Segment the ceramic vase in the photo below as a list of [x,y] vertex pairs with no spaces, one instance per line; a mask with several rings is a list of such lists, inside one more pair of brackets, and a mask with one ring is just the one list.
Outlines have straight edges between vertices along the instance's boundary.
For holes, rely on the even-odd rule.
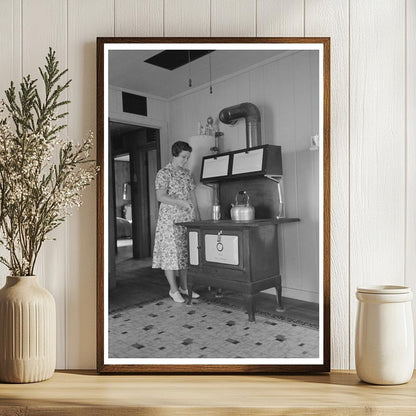
[[20,277],[8,276],[5,285],[0,291],[0,381],[12,383],[25,383],[36,382],[48,379],[53,375],[56,363],[56,315],[54,298],[48,291],[40,286],[36,276],[24,276]]
[[358,288],[356,294],[359,303],[356,328],[355,351],[355,361],[357,374],[361,380],[368,383],[384,385],[402,384],[408,382],[412,376],[414,365],[414,335],[411,302],[413,296],[410,288],[402,286],[375,286],[367,288]]

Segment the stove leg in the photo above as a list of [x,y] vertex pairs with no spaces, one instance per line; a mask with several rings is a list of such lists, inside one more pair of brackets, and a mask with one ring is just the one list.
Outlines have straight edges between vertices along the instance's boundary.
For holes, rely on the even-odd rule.
[[276,285],[275,283],[276,291],[277,306],[276,311],[279,312],[284,312],[285,310],[283,306],[282,297],[282,291],[281,276],[277,276],[276,279]]
[[186,304],[188,305],[192,305],[192,300],[193,282],[193,276],[188,271],[187,278],[187,283],[188,295],[188,299]]
[[246,306],[246,308],[248,316],[248,320],[251,322],[255,322],[255,309],[254,296],[251,294],[247,294],[245,295],[244,295]]

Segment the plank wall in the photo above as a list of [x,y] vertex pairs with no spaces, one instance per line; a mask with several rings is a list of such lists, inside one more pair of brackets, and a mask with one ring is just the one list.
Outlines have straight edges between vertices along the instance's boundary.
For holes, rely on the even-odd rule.
[[[11,80],[19,81],[22,74],[35,73],[50,45],[55,49],[62,65],[69,67],[69,77],[73,79],[68,95],[70,100],[68,126],[64,134],[78,140],[90,130],[95,130],[95,40],[97,36],[328,36],[332,37],[331,52],[331,178],[332,252],[331,295],[332,367],[345,369],[354,367],[353,345],[356,310],[355,290],[358,285],[390,282],[416,287],[416,121],[416,0],[72,0],[0,0],[0,88],[3,92]],[[93,185],[86,193],[83,206],[54,235],[58,241],[45,244],[37,270],[42,282],[56,296],[58,316],[58,368],[95,368],[95,189]],[[7,270],[1,269],[2,284]]]

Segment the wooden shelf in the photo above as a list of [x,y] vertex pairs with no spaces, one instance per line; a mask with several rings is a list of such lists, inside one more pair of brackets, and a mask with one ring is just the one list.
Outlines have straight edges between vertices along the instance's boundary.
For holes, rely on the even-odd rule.
[[175,224],[189,227],[202,226],[214,226],[219,228],[223,227],[236,228],[255,228],[267,224],[281,224],[286,223],[297,222],[301,220],[298,218],[282,218],[278,219],[274,218],[268,219],[259,219],[243,221],[229,220],[204,220],[188,222],[180,222]]
[[367,414],[412,416],[416,414],[416,376],[407,384],[395,386],[374,386],[360,382],[354,372],[333,372],[329,374],[313,375],[294,375],[256,376],[192,375],[188,376],[168,375],[98,375],[92,371],[58,371],[51,379],[40,383],[18,385],[14,384],[0,384],[0,415],[88,415],[92,414],[109,415],[214,415],[340,415],[360,415]]

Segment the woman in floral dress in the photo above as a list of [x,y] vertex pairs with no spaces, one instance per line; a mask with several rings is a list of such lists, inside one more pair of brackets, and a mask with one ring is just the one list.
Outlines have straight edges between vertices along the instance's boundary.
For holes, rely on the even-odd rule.
[[[185,166],[190,156],[192,149],[187,142],[177,141],[172,146],[172,159],[170,163],[158,171],[155,182],[157,200],[161,203],[156,228],[152,267],[163,269],[170,287],[169,294],[175,302],[185,302],[181,294],[187,294],[187,270],[188,256],[186,227],[175,225],[175,223],[191,221],[200,218],[194,190],[195,184],[190,172]],[[180,279],[180,286],[176,285],[176,271],[179,271]],[[198,294],[193,291],[192,298],[199,298]]]

